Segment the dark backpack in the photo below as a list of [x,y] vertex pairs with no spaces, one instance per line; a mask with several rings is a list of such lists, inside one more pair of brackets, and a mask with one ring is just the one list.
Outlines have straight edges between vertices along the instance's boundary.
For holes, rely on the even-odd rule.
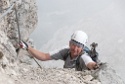
[[97,51],[96,52],[96,48],[98,45],[98,44],[94,42],[89,46],[91,46],[91,50],[86,46],[85,45],[84,51],[91,57],[93,61],[97,63],[98,61],[98,57],[99,55]]

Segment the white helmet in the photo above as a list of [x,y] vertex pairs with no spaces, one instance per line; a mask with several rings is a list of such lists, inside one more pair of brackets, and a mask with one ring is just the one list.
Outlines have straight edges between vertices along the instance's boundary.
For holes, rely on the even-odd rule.
[[86,45],[87,41],[88,41],[88,37],[86,33],[82,31],[77,31],[73,33],[71,37],[71,40],[74,40],[84,45]]

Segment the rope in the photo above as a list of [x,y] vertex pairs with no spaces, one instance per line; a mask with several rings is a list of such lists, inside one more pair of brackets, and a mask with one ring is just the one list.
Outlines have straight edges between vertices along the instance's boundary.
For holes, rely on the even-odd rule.
[[41,69],[42,69],[41,65],[37,62],[37,60],[33,57],[34,60]]
[[16,7],[14,8],[15,10],[16,20],[18,29],[18,33],[19,39],[19,44],[21,41],[21,37],[19,24],[18,20],[19,22],[18,17]]

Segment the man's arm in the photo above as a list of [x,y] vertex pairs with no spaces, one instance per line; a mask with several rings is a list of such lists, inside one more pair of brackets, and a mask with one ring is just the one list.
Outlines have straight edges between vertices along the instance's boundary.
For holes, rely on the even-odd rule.
[[40,60],[44,61],[47,60],[51,60],[51,57],[49,53],[45,53],[35,49],[29,46],[28,45],[28,49],[27,49],[30,54],[34,57],[35,57]]
[[68,51],[70,50],[67,48],[62,49],[57,51],[57,50],[53,52],[47,53],[42,52],[33,48],[26,43],[27,42],[21,41],[19,45],[20,45],[20,48],[22,48],[28,51],[32,56],[37,58],[38,59],[43,61],[55,59],[54,60],[62,59],[63,61],[63,55],[64,57],[67,52]]
[[94,69],[96,69],[97,65],[97,63],[93,61],[91,57],[86,54],[85,53],[82,57],[83,60],[87,68],[91,70]]
[[97,64],[94,62],[90,62],[86,65],[88,69],[89,68],[91,70],[96,69],[97,68]]

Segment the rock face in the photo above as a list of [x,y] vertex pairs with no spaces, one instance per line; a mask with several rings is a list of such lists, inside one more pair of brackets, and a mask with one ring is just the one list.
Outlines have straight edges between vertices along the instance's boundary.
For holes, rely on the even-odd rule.
[[[15,51],[16,46],[19,41],[19,37],[17,21],[18,21],[19,25],[19,27],[21,35],[21,39],[24,40],[28,40],[28,37],[35,28],[37,23],[37,8],[35,2],[36,4],[35,0],[19,0],[15,2],[14,0],[1,0],[0,3],[0,10],[1,8],[0,17],[1,15],[0,20],[0,45],[1,43],[0,47],[0,51],[4,54],[3,59],[9,59],[9,61],[13,61],[9,63],[15,62],[14,61],[16,57],[17,55],[17,53]],[[10,6],[14,5],[12,9],[4,16],[3,15],[8,11],[9,7],[12,7]],[[16,8],[17,10],[17,15],[18,19],[16,19],[16,14],[14,9]],[[10,56],[11,54],[11,58]]]
[[[15,12],[14,8],[18,9],[17,10],[17,15],[20,29],[22,40],[28,40],[28,37],[30,34],[35,28],[37,24],[37,12],[36,1],[34,0],[0,0],[0,66],[0,73],[1,75],[4,74],[3,76],[0,80],[0,83],[4,83],[1,81],[3,79],[7,79],[3,77],[7,75],[4,73],[9,74],[13,73],[16,74],[15,70],[13,70],[13,67],[17,67],[17,59],[16,46],[19,41],[17,21]],[[12,8],[12,9],[9,8],[13,7]]]
[[[3,11],[0,13],[1,17],[3,13],[4,14],[7,10],[9,7],[14,4],[14,8],[13,6],[12,10],[13,11],[11,11],[5,16],[1,18],[0,26],[1,32],[4,31],[2,32],[6,34],[6,35],[14,46],[15,46],[19,39],[17,38],[19,38],[18,31],[18,26],[17,22],[18,20],[21,36],[22,40],[28,40],[28,37],[36,27],[37,23],[37,9],[36,5],[35,0],[19,0],[15,2],[15,5],[14,2],[14,0],[8,1],[10,0],[1,0],[1,6],[0,6],[1,8],[0,9]],[[16,19],[15,9],[15,7],[17,11],[17,15],[18,19]]]
[[16,45],[18,44],[19,38],[17,21],[15,13],[14,6],[17,10],[17,13],[18,19],[21,35],[21,39],[27,41],[29,36],[35,28],[37,24],[37,12],[36,1],[34,0],[17,0],[15,3],[15,4],[9,13],[6,14],[6,11],[8,11],[9,7],[12,6],[12,5],[14,1],[12,0],[0,0],[0,66],[0,84],[42,84],[40,83],[45,84],[124,84],[120,77],[116,75],[115,71],[109,67],[105,66],[96,70],[92,71],[74,71],[74,69],[63,69],[55,68],[47,69],[43,67],[41,68],[33,67],[30,62],[32,59],[28,57],[29,54],[25,51],[21,50],[19,55],[17,54],[16,49],[17,48]]

